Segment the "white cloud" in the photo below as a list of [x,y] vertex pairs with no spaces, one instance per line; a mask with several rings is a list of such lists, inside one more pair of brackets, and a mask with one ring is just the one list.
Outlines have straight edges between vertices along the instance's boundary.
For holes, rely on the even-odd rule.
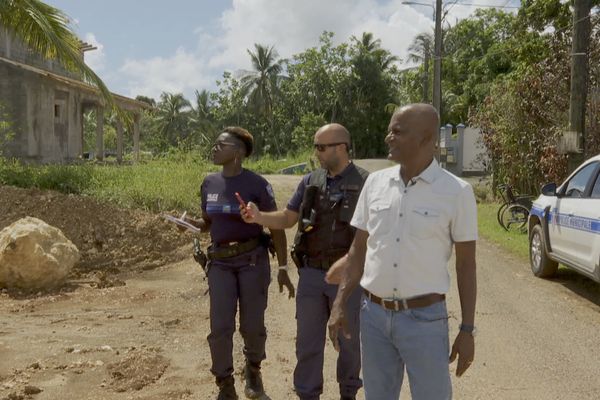
[[127,91],[129,96],[143,95],[157,98],[163,91],[176,93],[183,92],[189,100],[194,90],[208,87],[212,85],[212,76],[208,76],[205,72],[204,60],[199,55],[190,53],[182,48],[178,48],[174,55],[166,58],[158,57],[142,60],[126,60],[120,71],[128,77]]
[[382,45],[397,55],[403,56],[414,35],[431,27],[431,20],[398,0],[390,1],[383,5],[374,0],[306,0],[301,2],[293,0],[234,0],[232,7],[224,12],[221,17],[222,34],[215,35],[215,39],[222,50],[208,61],[212,68],[248,69],[250,64],[246,49],[252,49],[255,43],[274,45],[282,57],[289,57],[309,47],[318,45],[318,38],[324,30],[335,32],[335,42],[347,41],[352,35],[359,36],[365,31],[369,31],[382,40]]
[[[247,49],[253,49],[255,43],[274,46],[281,57],[287,58],[310,47],[317,46],[319,37],[324,30],[335,32],[335,43],[347,41],[353,35],[359,37],[365,31],[374,33],[375,38],[381,39],[382,46],[402,59],[406,59],[407,49],[415,36],[421,32],[433,30],[432,8],[424,6],[411,6],[402,4],[402,0],[379,1],[375,0],[233,0],[231,7],[223,11],[217,23],[211,23],[210,30],[206,27],[198,27],[189,33],[197,38],[197,46],[193,49],[178,48],[173,55],[136,60],[128,59],[119,70],[127,81],[128,95],[133,96],[141,94],[157,98],[162,91],[183,92],[190,100],[195,89],[215,89],[215,80],[220,79],[224,70],[247,70],[251,67]],[[446,20],[454,25],[457,19],[464,18],[473,12],[475,8],[455,5],[451,9]],[[499,0],[477,0],[481,4],[498,4]]]
[[104,45],[98,41],[94,33],[86,33],[83,41],[96,47],[98,49],[87,51],[85,54],[85,61],[88,66],[97,73],[103,71],[106,65],[106,56],[104,50]]

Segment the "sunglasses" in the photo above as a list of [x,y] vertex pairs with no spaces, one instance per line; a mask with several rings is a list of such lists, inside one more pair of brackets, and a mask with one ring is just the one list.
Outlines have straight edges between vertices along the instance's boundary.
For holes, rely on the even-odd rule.
[[213,147],[220,151],[224,149],[222,148],[225,146],[237,146],[239,145],[235,143],[220,141],[218,141],[213,144]]
[[343,142],[333,142],[335,143],[321,144],[314,144],[314,148],[320,152],[324,152],[328,147],[332,147],[344,144],[345,145],[347,145],[347,143]]

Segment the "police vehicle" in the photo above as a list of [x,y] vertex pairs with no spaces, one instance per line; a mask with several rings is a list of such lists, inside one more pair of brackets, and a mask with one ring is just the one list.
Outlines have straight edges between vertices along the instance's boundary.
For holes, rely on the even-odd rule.
[[535,276],[548,278],[556,274],[559,262],[600,283],[600,154],[587,160],[572,173],[562,185],[558,186],[552,182],[542,187],[541,194],[533,203],[528,220],[529,248],[531,269]]

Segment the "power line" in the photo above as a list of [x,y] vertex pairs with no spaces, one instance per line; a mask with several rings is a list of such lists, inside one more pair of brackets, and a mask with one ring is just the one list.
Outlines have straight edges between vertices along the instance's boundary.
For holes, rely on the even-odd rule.
[[[456,3],[456,5],[471,6],[479,7],[496,8],[506,8],[517,9],[521,7],[519,6],[514,6],[502,5],[504,6],[496,5],[485,4],[467,3]],[[508,1],[507,3],[504,4],[508,4]]]

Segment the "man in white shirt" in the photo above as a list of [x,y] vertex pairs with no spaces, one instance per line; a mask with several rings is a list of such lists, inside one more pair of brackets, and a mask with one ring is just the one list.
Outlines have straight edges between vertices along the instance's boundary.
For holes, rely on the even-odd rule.
[[[452,391],[448,364],[458,356],[457,376],[462,375],[474,359],[474,321],[476,297],[476,268],[475,253],[477,234],[476,202],[470,185],[441,168],[434,158],[439,122],[437,111],[428,104],[414,104],[398,109],[392,117],[385,140],[389,147],[388,158],[400,165],[370,174],[363,188],[351,223],[358,230],[347,256],[330,269],[330,278],[341,271],[341,282],[328,325],[332,342],[337,348],[339,329],[347,333],[344,305],[355,287],[360,283],[364,292],[360,321],[364,391],[366,399],[395,400],[399,398],[405,367],[408,374],[412,397],[416,400],[451,399]],[[450,351],[448,337],[448,318],[445,299],[450,283],[447,265],[453,245],[456,253],[456,269],[462,316],[459,332]]]

